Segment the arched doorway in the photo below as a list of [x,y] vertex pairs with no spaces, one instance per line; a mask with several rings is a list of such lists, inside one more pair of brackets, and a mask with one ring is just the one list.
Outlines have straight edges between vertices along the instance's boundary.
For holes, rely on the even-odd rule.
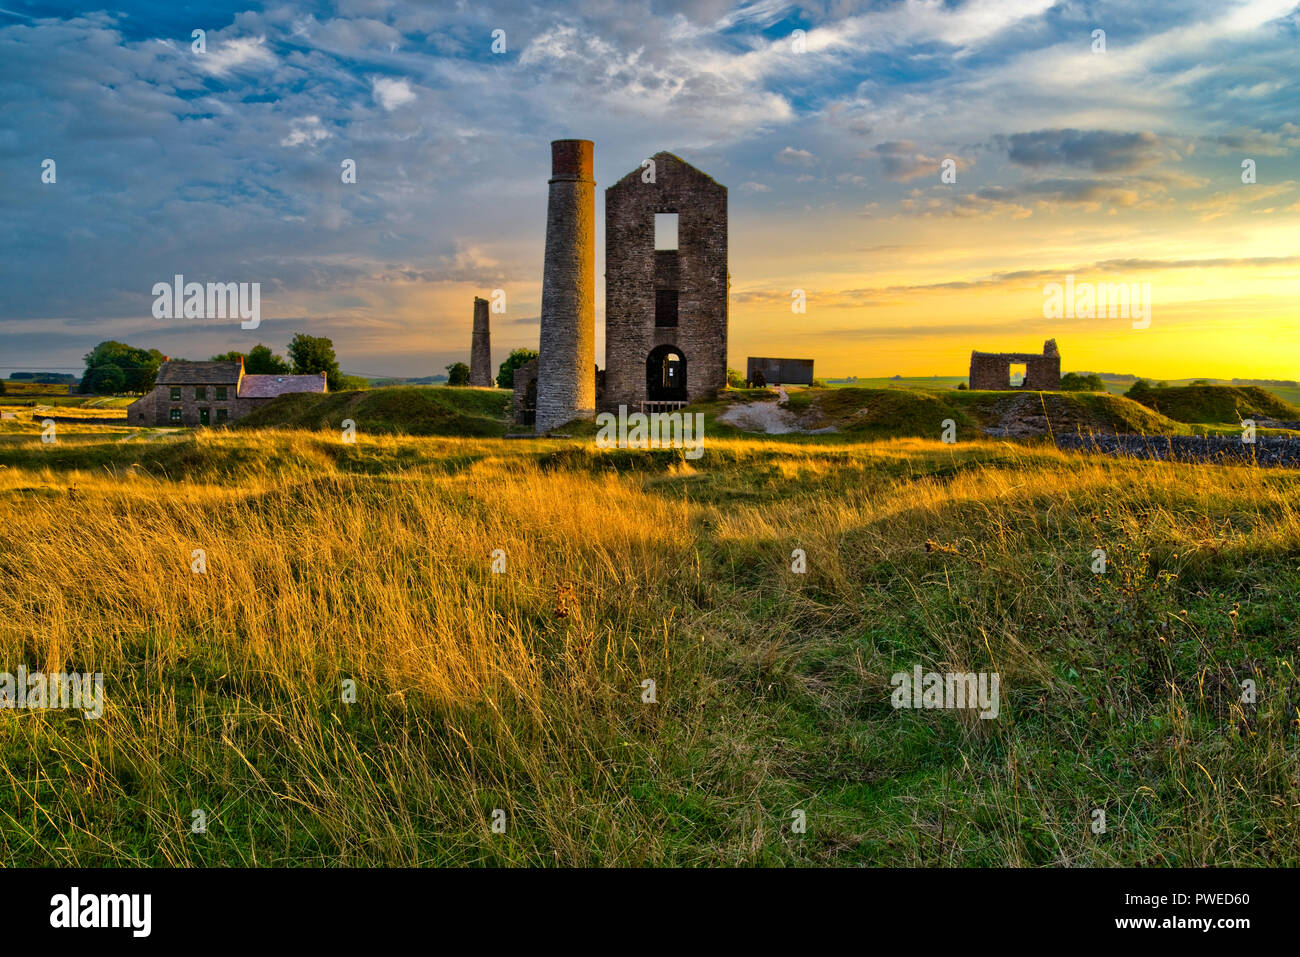
[[652,350],[646,360],[647,388],[647,401],[687,401],[687,360],[683,353],[675,346],[663,345]]

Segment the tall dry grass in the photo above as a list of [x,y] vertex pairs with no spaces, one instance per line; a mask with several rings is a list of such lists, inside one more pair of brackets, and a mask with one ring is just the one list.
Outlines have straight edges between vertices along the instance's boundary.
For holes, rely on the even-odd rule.
[[[629,461],[585,446],[390,438],[343,448],[318,434],[283,434],[207,435],[88,471],[34,451],[0,472],[0,667],[105,673],[108,705],[99,722],[59,712],[0,712],[0,857],[16,863],[319,864],[968,863],[1250,862],[1293,853],[1295,810],[1275,800],[1293,778],[1296,743],[1282,677],[1296,649],[1278,644],[1275,627],[1296,601],[1267,590],[1296,577],[1300,538],[1294,473],[1083,459],[1047,449],[969,442],[956,449],[914,440],[855,446],[716,441],[699,463],[662,455]],[[1007,699],[999,722],[888,708],[888,676],[916,662],[937,670],[999,670]],[[1249,668],[1276,697],[1251,713],[1226,707],[1228,685]],[[1256,635],[1244,635],[1219,605],[1258,597]],[[1100,843],[1088,833],[1089,810],[1109,806],[1118,836]],[[787,827],[792,807],[809,807],[813,834],[798,838]],[[1112,574],[1099,579],[1087,569],[1094,546],[1111,552]],[[808,575],[789,573],[791,549],[807,551]],[[191,832],[193,810],[207,812],[208,833]],[[643,703],[643,680],[654,679],[658,704]],[[492,832],[493,810],[506,811],[506,833]],[[344,681],[356,682],[356,704],[341,701]],[[505,551],[506,572],[491,571],[494,551]],[[207,573],[191,570],[201,548]]]

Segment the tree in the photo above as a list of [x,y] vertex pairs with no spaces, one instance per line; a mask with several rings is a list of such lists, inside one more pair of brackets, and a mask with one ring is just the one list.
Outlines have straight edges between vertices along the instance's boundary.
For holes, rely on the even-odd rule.
[[1150,383],[1143,379],[1138,378],[1125,394],[1129,398],[1140,401],[1149,394],[1152,390]]
[[727,385],[731,388],[742,389],[746,387],[746,383],[743,375],[737,369],[727,368],[726,375]]
[[289,374],[291,370],[289,363],[275,353],[268,347],[259,343],[253,347],[245,358],[245,373],[250,374],[275,374],[280,375]]
[[[103,391],[145,393],[153,389],[158,370],[165,357],[157,350],[147,350],[114,341],[103,341],[85,356],[86,371],[82,378],[80,390],[83,394]],[[105,366],[115,367],[120,380],[113,373],[97,374],[95,370]]]
[[291,368],[289,364],[265,345],[259,343],[246,354],[234,351],[212,356],[212,362],[238,362],[243,359],[246,374],[260,374],[283,375],[290,374]]
[[327,386],[332,391],[338,390],[342,383],[342,375],[337,362],[332,342],[329,338],[311,336],[300,333],[294,336],[287,350],[289,357],[293,363],[293,373],[299,375],[308,375],[326,373]]
[[0,379],[0,395],[6,394],[6,389],[4,382]]
[[[89,391],[94,394],[115,394],[124,391],[126,380],[126,375],[120,367],[112,363],[101,363],[88,371],[83,383],[83,392]],[[90,388],[86,388],[88,382]]]
[[1083,374],[1071,372],[1062,375],[1060,381],[1060,391],[1105,391],[1104,383],[1098,374]]
[[505,389],[513,389],[514,372],[518,368],[537,358],[539,354],[536,350],[520,348],[512,351],[507,358],[501,365],[496,379],[498,387]]
[[448,385],[453,386],[467,386],[469,383],[469,366],[463,362],[456,362],[446,367],[448,374]]

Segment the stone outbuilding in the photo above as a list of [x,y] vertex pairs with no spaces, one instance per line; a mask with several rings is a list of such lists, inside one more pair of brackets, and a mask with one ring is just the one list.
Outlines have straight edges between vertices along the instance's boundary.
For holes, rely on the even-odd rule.
[[746,372],[746,382],[755,385],[770,385],[789,384],[811,386],[814,380],[814,360],[764,357],[747,357]]

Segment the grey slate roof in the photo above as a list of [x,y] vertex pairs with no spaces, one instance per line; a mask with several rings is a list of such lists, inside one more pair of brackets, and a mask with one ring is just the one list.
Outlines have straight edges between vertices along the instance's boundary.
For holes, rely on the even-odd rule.
[[160,367],[156,381],[156,385],[235,385],[239,380],[241,366],[240,362],[184,361],[166,361]]
[[239,389],[238,398],[270,398],[289,393],[300,393],[305,392],[322,393],[326,392],[326,378],[323,374],[307,375],[291,375],[257,374],[244,376]]

